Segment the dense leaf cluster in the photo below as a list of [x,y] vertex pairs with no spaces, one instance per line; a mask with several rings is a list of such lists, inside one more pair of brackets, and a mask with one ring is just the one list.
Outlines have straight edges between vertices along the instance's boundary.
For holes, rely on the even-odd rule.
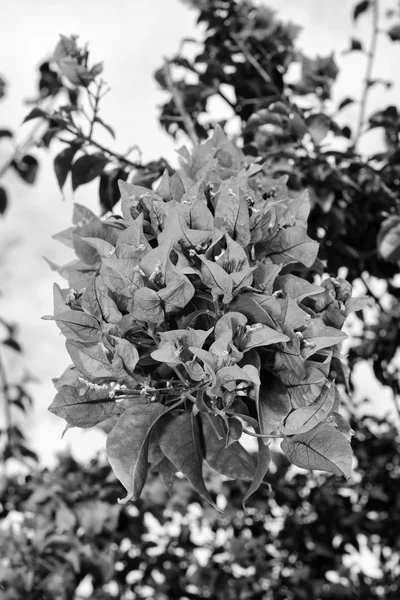
[[[308,469],[318,469],[349,477],[351,472],[350,427],[339,413],[340,392],[329,376],[332,365],[345,382],[338,346],[347,336],[341,329],[348,312],[361,309],[366,300],[352,298],[351,284],[343,280],[327,278],[318,286],[290,273],[299,264],[311,271],[317,259],[318,245],[307,236],[308,194],[290,199],[285,186],[265,179],[261,166],[247,162],[242,152],[218,128],[212,138],[191,151],[180,149],[181,169],[171,177],[166,170],[155,191],[121,181],[122,213],[102,220],[83,207],[75,205],[74,226],[55,237],[73,247],[78,258],[64,267],[52,266],[68,279],[70,289],[54,288],[54,319],[64,336],[73,365],[54,383],[59,391],[50,409],[73,426],[90,427],[117,416],[107,441],[107,455],[115,472],[127,490],[126,500],[139,498],[150,466],[161,473],[168,487],[177,471],[182,472],[199,492],[210,500],[202,475],[203,460],[223,475],[252,482],[244,501],[258,488],[267,473],[270,460],[269,437],[283,437],[281,448],[293,464]],[[258,463],[238,441],[251,427],[259,439]]]
[[208,485],[215,500],[221,494],[229,500],[223,517],[207,506],[184,479],[177,479],[172,495],[168,496],[159,479],[152,475],[141,499],[135,505],[120,506],[115,502],[120,489],[108,466],[96,460],[84,468],[66,456],[52,472],[47,470],[2,481],[0,488],[0,600],[42,600],[76,600],[87,597],[97,600],[154,598],[158,600],[189,598],[288,600],[355,598],[397,600],[399,593],[399,529],[400,474],[398,433],[384,422],[358,418],[353,444],[357,464],[353,481],[344,485],[341,479],[319,475],[314,479],[299,473],[293,474],[281,454],[273,453],[273,468],[268,477],[272,490],[262,487],[253,495],[247,515],[240,509],[244,483],[217,479],[208,472]]

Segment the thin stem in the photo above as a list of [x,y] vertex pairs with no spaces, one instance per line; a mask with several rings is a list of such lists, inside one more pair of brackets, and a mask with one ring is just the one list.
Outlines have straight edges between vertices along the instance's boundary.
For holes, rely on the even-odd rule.
[[182,383],[183,383],[186,387],[188,383],[187,381],[179,370],[178,367],[173,366],[172,368]]
[[[80,141],[91,145],[97,148],[110,156],[123,163],[136,169],[143,169],[145,168],[142,164],[133,162],[126,158],[122,155],[118,154],[107,148],[91,138],[90,138],[79,131],[76,131],[66,126],[66,131],[67,131],[75,136],[78,136]],[[63,139],[59,140],[66,143],[70,143],[70,141]]]
[[[101,90],[103,85],[103,81],[100,81],[97,86],[97,88],[93,104],[92,106],[93,114],[90,126],[88,137],[92,138],[93,131],[97,116],[99,107],[99,103],[102,96],[101,95]],[[90,96],[87,97],[90,98]]]
[[379,297],[373,292],[365,276],[361,275],[360,278],[366,289],[368,293],[374,300],[379,307],[383,314],[387,313],[386,312],[381,302]]
[[278,96],[281,97],[281,93],[272,80],[270,76],[260,63],[252,54],[244,42],[240,38],[236,33],[230,33],[230,37],[234,40],[246,59],[254,68],[265,82],[271,87]]
[[3,392],[4,398],[4,410],[5,424],[5,428],[7,439],[7,444],[10,449],[12,445],[12,426],[11,403],[11,399],[9,393],[9,386],[6,375],[4,363],[0,354],[0,366],[1,388]]
[[248,435],[258,438],[262,438],[267,439],[272,438],[270,439],[278,438],[282,438],[285,436],[281,435],[276,435],[272,434],[268,435],[263,434],[259,434],[252,432],[246,428],[242,427],[242,431]]
[[356,147],[360,138],[364,123],[367,103],[367,101],[371,85],[371,78],[376,54],[378,33],[379,33],[379,0],[373,0],[372,5],[372,31],[370,48],[367,54],[367,63],[363,92],[361,100],[358,124],[354,141],[354,147]]
[[184,101],[181,93],[177,87],[174,83],[172,79],[169,60],[165,59],[164,71],[166,84],[168,90],[172,96],[177,109],[183,119],[186,132],[192,142],[195,146],[199,144],[199,139],[197,135],[193,121],[190,116],[186,110],[184,105]]

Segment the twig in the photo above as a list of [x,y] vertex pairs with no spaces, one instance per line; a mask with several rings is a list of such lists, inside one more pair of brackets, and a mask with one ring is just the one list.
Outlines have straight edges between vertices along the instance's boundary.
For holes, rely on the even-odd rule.
[[274,91],[277,94],[278,98],[282,97],[282,93],[276,86],[272,80],[270,76],[257,59],[253,56],[248,48],[244,42],[240,39],[238,35],[234,33],[230,33],[230,36],[236,43],[246,59],[254,68],[258,72],[261,77]]
[[[94,127],[97,117],[99,107],[99,103],[101,98],[101,90],[103,85],[103,81],[102,80],[98,83],[96,93],[94,99],[93,106],[91,105],[92,107],[93,113],[88,136],[91,140],[92,136]],[[90,98],[89,94],[87,98]]]
[[366,277],[361,274],[360,278],[366,289],[368,293],[374,300],[384,314],[387,312],[381,303],[380,298],[376,296],[376,295],[372,290],[367,280],[366,281]]
[[186,132],[192,142],[195,146],[199,144],[199,139],[197,135],[193,121],[188,113],[185,108],[183,99],[181,93],[174,83],[171,76],[170,65],[169,61],[165,59],[164,71],[166,84],[168,90],[172,96],[177,109],[183,119]]
[[12,426],[11,403],[11,399],[9,393],[9,386],[6,375],[5,370],[4,362],[0,354],[0,375],[2,384],[1,387],[4,397],[4,406],[5,426],[5,430],[7,438],[7,444],[10,449],[12,445]]
[[279,435],[271,434],[270,435],[260,434],[254,433],[249,430],[246,428],[242,427],[242,431],[248,435],[258,438],[268,439],[271,438],[271,439],[276,438],[280,438],[280,439],[284,437],[283,435]]
[[360,108],[358,124],[355,137],[354,138],[354,147],[357,146],[362,130],[364,123],[367,101],[371,84],[371,79],[377,45],[377,39],[379,31],[378,25],[379,23],[379,0],[373,0],[372,5],[372,31],[370,48],[367,54],[367,61],[366,72],[364,81],[364,85]]
[[[93,146],[112,157],[121,162],[136,169],[143,169],[146,167],[140,163],[136,163],[126,158],[122,155],[116,153],[102,145],[93,139],[86,136],[80,131],[74,131],[73,129],[66,127],[66,131],[79,138],[79,140],[83,142]],[[60,138],[60,141],[70,144],[72,141]]]

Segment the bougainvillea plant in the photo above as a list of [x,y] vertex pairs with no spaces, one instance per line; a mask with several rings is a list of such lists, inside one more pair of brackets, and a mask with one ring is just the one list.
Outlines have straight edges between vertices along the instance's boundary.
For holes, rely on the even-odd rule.
[[[365,299],[352,298],[351,286],[345,280],[326,278],[317,285],[291,273],[296,267],[311,268],[317,259],[318,244],[307,236],[307,220],[310,207],[307,193],[289,199],[283,180],[266,180],[260,164],[246,162],[245,157],[217,127],[212,138],[190,151],[180,148],[180,169],[171,176],[166,170],[155,191],[120,181],[122,214],[100,219],[83,206],[75,205],[73,226],[55,237],[74,248],[78,259],[58,269],[68,280],[69,288],[54,287],[54,316],[44,317],[55,321],[66,339],[66,347],[73,363],[54,383],[58,392],[49,410],[67,421],[69,427],[92,427],[113,416],[115,423],[107,439],[107,455],[116,475],[128,491],[121,503],[140,497],[149,469],[159,472],[169,488],[177,471],[183,473],[201,495],[211,502],[202,474],[203,461],[226,477],[250,481],[244,503],[262,483],[270,464],[270,439],[282,438],[281,448],[291,463],[301,468],[322,470],[350,478],[352,465],[351,428],[339,413],[340,393],[332,378],[331,366],[340,364],[339,344],[347,337],[341,329],[348,313],[363,307]],[[258,442],[257,460],[239,442],[243,434],[256,435]]]

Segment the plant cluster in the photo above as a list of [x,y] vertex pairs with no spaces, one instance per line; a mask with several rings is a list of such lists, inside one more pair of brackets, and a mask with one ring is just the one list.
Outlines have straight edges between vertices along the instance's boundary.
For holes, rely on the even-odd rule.
[[[57,270],[69,280],[69,289],[54,288],[54,319],[64,336],[73,365],[54,383],[59,391],[50,409],[72,426],[91,427],[117,414],[118,418],[107,438],[107,454],[114,471],[127,490],[125,501],[138,498],[146,480],[149,464],[163,476],[168,486],[176,472],[182,472],[199,492],[210,500],[202,475],[203,460],[224,476],[251,481],[243,502],[262,484],[270,462],[269,440],[276,437],[284,438],[280,447],[293,464],[308,469],[320,469],[350,478],[352,457],[350,444],[351,428],[339,413],[340,391],[330,376],[332,366],[338,378],[347,379],[337,346],[348,336],[341,329],[348,313],[363,308],[366,299],[353,299],[351,286],[346,280],[326,278],[317,286],[291,272],[299,265],[313,272],[319,245],[307,236],[308,194],[291,199],[284,184],[266,179],[260,165],[246,162],[245,157],[218,128],[211,139],[189,151],[184,147],[180,151],[181,169],[170,176],[166,170],[155,191],[120,181],[122,215],[113,215],[103,220],[76,204],[73,226],[55,237],[73,247],[78,259]],[[244,432],[258,437],[257,464],[239,441]]]

